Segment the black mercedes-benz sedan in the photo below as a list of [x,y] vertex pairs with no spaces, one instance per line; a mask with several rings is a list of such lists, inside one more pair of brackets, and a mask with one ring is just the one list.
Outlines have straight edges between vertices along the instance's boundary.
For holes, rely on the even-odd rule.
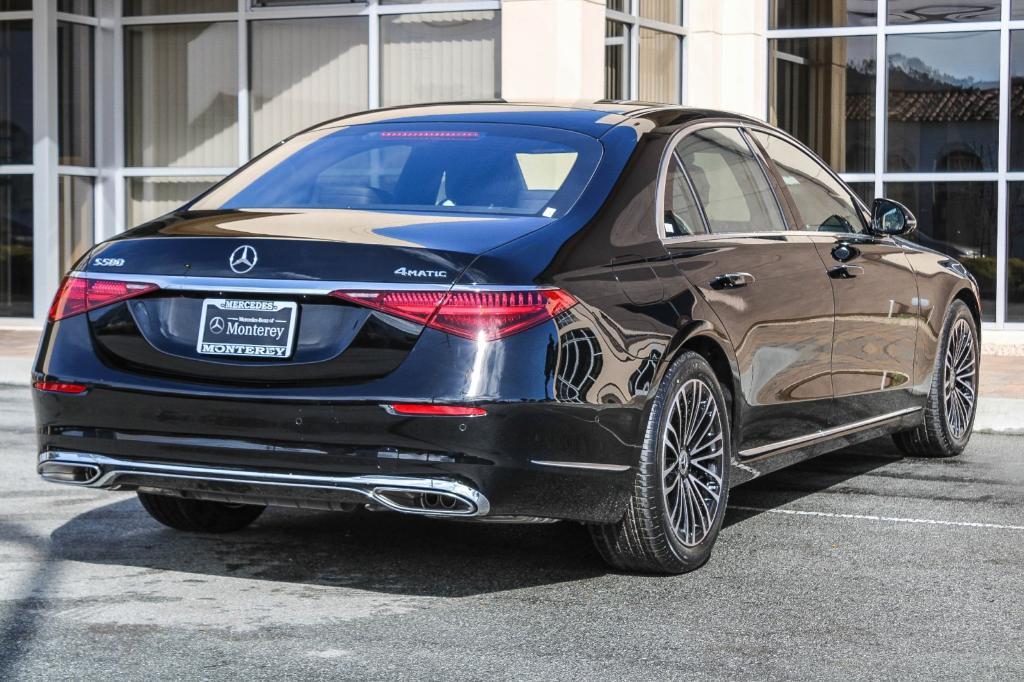
[[604,102],[577,106],[452,104],[391,109],[343,117],[300,133],[275,146],[184,207],[96,246],[67,274],[52,305],[33,373],[40,476],[56,483],[136,492],[146,510],[162,524],[185,531],[230,532],[253,522],[267,505],[348,511],[378,510],[475,520],[571,520],[587,524],[601,556],[621,570],[679,573],[706,562],[723,521],[730,487],[811,456],[888,433],[911,456],[953,456],[970,438],[977,401],[980,308],[977,285],[961,263],[914,242],[915,219],[903,205],[880,198],[867,208],[827,166],[792,137],[759,121],[722,112],[660,105]]

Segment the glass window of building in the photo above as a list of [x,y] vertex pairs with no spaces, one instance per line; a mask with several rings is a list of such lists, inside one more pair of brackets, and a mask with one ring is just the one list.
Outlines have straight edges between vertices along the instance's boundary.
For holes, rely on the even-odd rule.
[[639,30],[639,50],[638,61],[639,73],[638,98],[643,101],[666,103],[678,103],[680,99],[680,39],[677,35],[653,30],[641,26]]
[[1009,182],[1008,187],[1008,217],[1009,221],[1007,246],[1008,258],[1006,270],[1006,289],[1007,293],[1006,322],[1024,323],[1024,182]]
[[1000,17],[1000,4],[998,0],[944,3],[931,0],[888,0],[888,24],[904,24],[941,22],[999,21]]
[[681,0],[639,0],[639,15],[643,18],[668,23],[677,24],[681,23]]
[[628,29],[626,25],[619,22],[608,20],[606,24],[605,55],[605,98],[615,100],[629,99],[629,62]]
[[216,177],[132,177],[127,180],[127,224],[131,226],[138,225],[166,214],[178,208],[205,191],[222,178]]
[[624,0],[607,0],[608,11],[605,34],[605,97],[609,99],[622,99],[674,104],[681,102],[682,44],[684,31],[681,25],[683,14],[681,0],[639,0],[635,3]]
[[322,18],[255,21],[250,26],[252,134],[252,150],[255,155],[281,139],[318,122],[368,108],[368,20],[362,17],[330,17]]
[[58,78],[58,110],[59,114],[58,143],[59,163],[65,165],[92,166],[94,156],[93,141],[94,119],[94,29],[90,26],[58,21],[57,36]]
[[1010,78],[1009,155],[1008,161],[1010,170],[1024,170],[1024,31],[1010,31],[1010,56],[1009,73]]
[[887,46],[888,76],[888,131],[887,170],[894,172],[913,171],[972,171],[995,170],[998,157],[999,47],[999,33],[992,31],[902,35],[889,35]]
[[123,15],[128,16],[137,16],[183,14],[205,13],[212,12],[230,12],[237,11],[238,7],[237,0],[123,0]]
[[86,176],[65,176],[58,177],[58,205],[60,246],[60,256],[59,271],[63,274],[69,271],[72,267],[94,243],[93,222],[94,200],[94,179]]
[[0,317],[30,317],[33,313],[33,277],[34,273],[33,248],[33,179],[31,175],[0,175]]
[[230,167],[238,164],[238,115],[237,106],[238,76],[237,25],[232,22],[128,26],[124,27],[125,49],[126,156],[128,166]]
[[770,27],[779,29],[798,28],[814,28],[877,25],[877,0],[773,0],[770,5]]
[[95,12],[95,6],[93,0],[58,0],[57,5],[58,12],[74,14],[78,14],[86,16],[93,16]]
[[500,29],[498,13],[493,11],[472,11],[387,15],[380,18],[381,41],[380,88],[381,106],[390,106],[421,102],[472,100],[493,100],[500,96]]
[[32,71],[32,44],[31,21],[0,21],[0,164],[32,164],[33,130],[32,97],[33,90]]
[[770,120],[796,137],[827,161],[832,168],[841,172],[867,172],[874,168],[876,50],[874,36],[823,37],[769,40],[770,80]]
[[977,278],[981,292],[984,321],[995,320],[997,223],[996,218],[996,182],[897,182],[885,184],[886,196],[905,204],[918,218],[918,230],[911,235],[911,239],[957,258]]

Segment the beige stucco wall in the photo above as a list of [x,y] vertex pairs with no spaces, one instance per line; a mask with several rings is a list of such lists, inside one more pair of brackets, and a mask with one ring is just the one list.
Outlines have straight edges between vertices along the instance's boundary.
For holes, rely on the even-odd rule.
[[685,3],[687,36],[685,40],[684,77],[684,99],[687,104],[725,109],[763,118],[766,110],[767,80],[765,31],[767,23],[767,3],[763,0],[689,0]]
[[[601,0],[504,0],[502,4],[502,90],[504,98],[511,101],[584,100],[600,99],[604,92],[604,59],[605,3]],[[685,104],[726,109],[760,117],[764,117],[767,88],[765,31],[767,4],[764,0],[687,0],[685,4],[687,36],[684,43],[683,94]]]
[[508,101],[568,101],[601,99],[604,91],[604,29],[605,3],[601,0],[503,0],[501,22],[502,95]]

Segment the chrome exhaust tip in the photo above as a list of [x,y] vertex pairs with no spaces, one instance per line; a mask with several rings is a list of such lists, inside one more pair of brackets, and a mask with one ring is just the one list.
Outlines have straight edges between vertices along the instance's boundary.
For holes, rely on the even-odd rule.
[[97,480],[101,475],[101,470],[98,466],[91,464],[56,461],[44,461],[38,465],[37,472],[43,479],[53,482],[85,486]]
[[480,510],[478,506],[474,501],[462,496],[446,491],[426,492],[414,489],[376,487],[373,491],[373,497],[384,506],[395,511],[425,515],[448,516],[472,516],[478,514]]

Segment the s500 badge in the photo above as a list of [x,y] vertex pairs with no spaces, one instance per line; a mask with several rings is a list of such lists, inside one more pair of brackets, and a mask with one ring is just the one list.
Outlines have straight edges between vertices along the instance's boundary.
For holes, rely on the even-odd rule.
[[100,257],[93,260],[93,266],[98,267],[123,267],[125,263],[125,259],[121,258]]
[[428,277],[439,278],[447,278],[447,271],[441,270],[434,270],[412,269],[404,267],[400,267],[394,271],[394,274],[407,277],[417,277],[424,278]]

